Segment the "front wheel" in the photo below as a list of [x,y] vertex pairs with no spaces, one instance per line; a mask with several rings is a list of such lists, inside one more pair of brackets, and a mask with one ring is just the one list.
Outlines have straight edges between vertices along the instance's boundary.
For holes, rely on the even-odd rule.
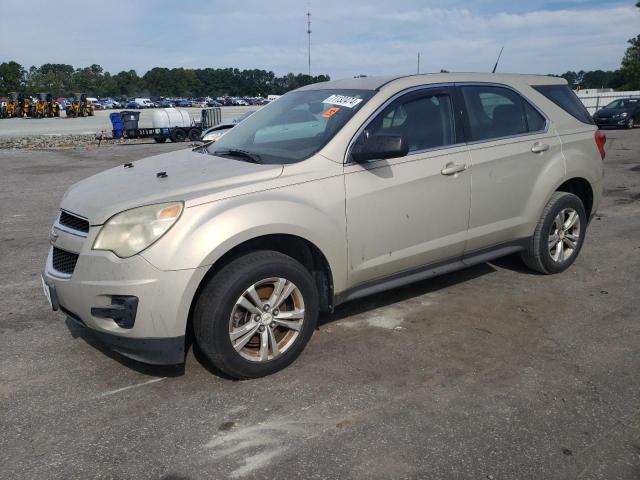
[[249,253],[229,263],[209,280],[199,296],[194,311],[194,335],[198,346],[215,367],[234,378],[255,378],[275,373],[292,363],[304,349],[316,326],[318,314],[318,293],[312,277],[306,268],[294,259],[279,252],[263,250]]
[[579,197],[573,194],[565,192],[555,192],[545,207],[526,252],[522,256],[523,260],[528,267],[540,273],[549,274],[559,273],[567,269],[575,260],[583,244],[587,225],[587,218],[583,204]]
[[626,128],[629,129],[633,129],[635,124],[634,120],[635,119],[631,118],[627,121]]

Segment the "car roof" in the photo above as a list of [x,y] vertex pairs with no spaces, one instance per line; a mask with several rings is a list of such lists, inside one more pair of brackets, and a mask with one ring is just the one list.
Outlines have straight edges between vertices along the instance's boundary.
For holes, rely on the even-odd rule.
[[309,90],[334,89],[378,90],[385,86],[400,83],[404,86],[415,84],[420,85],[434,83],[477,82],[503,83],[507,84],[520,83],[532,85],[540,85],[567,84],[566,80],[560,77],[555,77],[539,75],[515,74],[471,73],[429,73],[423,74],[400,76],[378,76],[349,78],[316,83],[299,88],[299,91]]

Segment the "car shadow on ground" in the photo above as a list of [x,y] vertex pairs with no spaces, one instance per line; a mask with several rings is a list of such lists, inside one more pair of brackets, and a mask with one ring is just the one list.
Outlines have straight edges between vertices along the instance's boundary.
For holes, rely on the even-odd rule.
[[[525,267],[518,255],[512,255],[491,262],[478,265],[390,290],[381,294],[368,296],[348,302],[337,307],[333,313],[322,313],[318,320],[318,327],[343,319],[444,289],[496,272],[498,267],[523,274],[536,274]],[[119,354],[103,344],[83,328],[78,326],[74,320],[67,318],[66,324],[73,338],[81,338],[105,355],[123,365],[141,374],[153,377],[177,377],[185,374],[185,364],[170,366],[161,366],[145,364]],[[221,378],[229,380],[235,380],[219,370],[209,361],[191,337],[187,339],[185,358],[191,350],[198,363],[212,374]]]
[[66,320],[66,325],[73,339],[80,338],[93,347],[105,355],[123,365],[141,374],[154,377],[177,377],[184,375],[184,364],[178,365],[162,366],[145,364],[119,354],[108,347],[95,338],[85,328],[81,327],[73,320],[67,317]]
[[495,272],[495,268],[488,263],[484,263],[458,271],[435,277],[373,295],[350,301],[336,307],[333,313],[321,313],[318,322],[318,327],[326,324],[370,311],[444,289]]

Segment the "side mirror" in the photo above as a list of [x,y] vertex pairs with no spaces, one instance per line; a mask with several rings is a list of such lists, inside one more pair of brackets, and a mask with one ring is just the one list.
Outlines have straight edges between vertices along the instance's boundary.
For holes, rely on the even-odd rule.
[[351,150],[351,156],[354,161],[360,163],[372,160],[395,158],[406,156],[408,153],[408,145],[404,136],[396,135],[375,134],[366,138],[362,143],[358,143],[353,146]]

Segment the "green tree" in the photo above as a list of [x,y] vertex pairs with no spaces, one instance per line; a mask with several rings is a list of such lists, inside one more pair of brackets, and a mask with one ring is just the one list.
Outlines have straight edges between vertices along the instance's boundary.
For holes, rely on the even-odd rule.
[[628,42],[631,46],[628,48],[622,61],[621,74],[624,83],[623,88],[629,90],[640,90],[640,34],[637,37],[629,40]]
[[55,95],[66,95],[72,90],[72,79],[74,72],[73,66],[64,64],[45,64],[40,67],[31,67],[28,76],[27,89],[32,93],[42,92],[51,93]]
[[141,93],[143,89],[142,82],[135,70],[131,70],[127,71],[122,71],[113,76],[114,88],[117,93],[116,95],[129,96],[133,96]]
[[21,65],[14,61],[10,61],[8,62],[3,62],[0,66],[0,94],[7,94],[14,91],[23,91],[25,71]]

